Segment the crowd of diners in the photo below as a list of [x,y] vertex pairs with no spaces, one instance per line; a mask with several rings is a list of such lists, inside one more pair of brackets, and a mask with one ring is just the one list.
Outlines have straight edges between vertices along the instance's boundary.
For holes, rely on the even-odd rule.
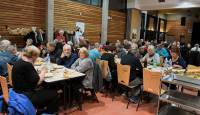
[[[188,55],[187,54],[191,51],[200,51],[199,45],[197,43],[192,49],[190,44],[187,45],[176,42],[170,44],[165,41],[158,43],[140,40],[136,42],[132,40],[125,40],[121,41],[117,40],[116,43],[111,43],[107,40],[106,44],[102,44],[98,43],[92,44],[87,40],[81,40],[79,45],[77,46],[70,42],[66,42],[60,37],[56,41],[45,43],[41,43],[41,45],[37,47],[33,45],[33,41],[27,38],[26,45],[22,50],[18,50],[16,45],[13,45],[10,41],[5,39],[0,41],[0,75],[6,77],[8,76],[7,67],[7,62],[13,65],[12,73],[13,87],[14,91],[18,93],[26,95],[28,97],[35,107],[41,106],[46,108],[45,112],[51,114],[58,112],[60,95],[58,89],[62,88],[62,83],[57,84],[49,87],[48,88],[44,82],[45,75],[47,72],[47,67],[42,67],[39,73],[35,70],[33,63],[37,60],[38,57],[44,58],[49,54],[51,63],[56,63],[56,64],[65,66],[66,68],[70,68],[82,73],[87,74],[81,82],[85,88],[93,88],[92,84],[94,67],[94,63],[96,63],[96,59],[107,60],[110,70],[111,76],[110,80],[112,84],[111,86],[105,86],[105,88],[111,88],[113,92],[116,90],[117,80],[117,65],[115,62],[115,58],[121,58],[121,64],[131,66],[130,79],[130,85],[139,85],[142,81],[144,64],[158,66],[163,66],[162,63],[165,59],[172,60],[172,68],[180,68],[185,69],[187,66]],[[138,99],[138,96],[140,88],[136,86],[131,92],[124,95],[130,95],[131,101],[136,103]],[[78,87],[79,83],[74,83],[76,88],[72,90],[74,95],[79,95],[80,92]],[[125,92],[123,88],[121,92],[122,94]],[[184,52],[182,53],[183,48]]]

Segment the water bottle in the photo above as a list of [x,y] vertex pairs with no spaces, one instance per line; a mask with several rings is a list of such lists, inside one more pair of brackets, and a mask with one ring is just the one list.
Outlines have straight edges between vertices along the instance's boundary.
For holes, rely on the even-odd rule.
[[49,54],[47,54],[46,61],[47,66],[48,70],[48,74],[49,73],[51,69],[50,66],[51,68],[50,62],[50,58]]
[[172,67],[172,60],[170,58],[169,63],[169,67]]
[[165,68],[169,67],[168,66],[168,60],[169,59],[165,58],[164,65]]

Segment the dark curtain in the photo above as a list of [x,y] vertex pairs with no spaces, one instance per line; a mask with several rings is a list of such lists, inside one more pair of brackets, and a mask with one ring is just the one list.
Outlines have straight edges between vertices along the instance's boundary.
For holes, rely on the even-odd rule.
[[192,37],[191,42],[192,46],[193,46],[198,43],[199,45],[200,43],[200,22],[194,22],[193,25]]

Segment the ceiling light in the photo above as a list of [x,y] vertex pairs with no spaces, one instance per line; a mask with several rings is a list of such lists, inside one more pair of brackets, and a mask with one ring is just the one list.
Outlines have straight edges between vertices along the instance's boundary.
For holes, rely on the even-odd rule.
[[179,4],[174,8],[189,8],[197,6],[196,5],[190,2],[183,2]]

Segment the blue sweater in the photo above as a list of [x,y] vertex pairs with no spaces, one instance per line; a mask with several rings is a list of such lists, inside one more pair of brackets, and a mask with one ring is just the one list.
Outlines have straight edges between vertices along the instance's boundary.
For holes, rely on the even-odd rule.
[[172,62],[172,65],[178,65],[182,66],[183,69],[186,69],[187,66],[186,63],[182,57],[180,57],[174,62]]
[[[10,90],[9,88],[9,97],[8,106],[8,110],[9,114],[7,115],[36,115],[36,111],[30,100],[25,95],[16,93],[17,92],[13,92],[15,91],[11,88]],[[0,100],[0,108],[2,108],[2,101],[4,100]]]

